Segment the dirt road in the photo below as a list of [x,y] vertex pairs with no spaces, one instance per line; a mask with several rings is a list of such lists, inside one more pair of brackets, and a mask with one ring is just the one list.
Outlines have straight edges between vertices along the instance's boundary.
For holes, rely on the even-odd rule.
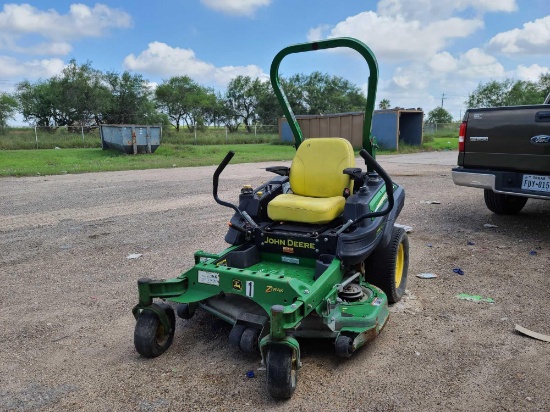
[[[201,312],[189,321],[178,320],[174,345],[162,356],[153,360],[139,357],[132,345],[134,322],[130,309],[137,303],[137,279],[141,277],[163,278],[176,276],[193,263],[194,250],[218,251],[225,247],[223,237],[231,211],[215,204],[211,196],[211,167],[0,179],[0,410],[111,411],[241,411],[245,410],[422,411],[449,410],[472,411],[550,411],[548,380],[550,365],[550,344],[514,333],[515,324],[550,335],[550,203],[530,200],[521,215],[510,217],[495,216],[484,207],[481,190],[454,186],[449,172],[457,154],[439,153],[428,156],[420,155],[378,157],[393,178],[406,188],[407,201],[398,223],[412,226],[408,295],[391,309],[390,320],[380,337],[346,361],[335,357],[332,344],[302,341],[302,367],[295,396],[289,401],[274,401],[268,397],[259,356],[246,356],[228,347],[229,325]],[[258,184],[270,176],[257,165],[230,165],[222,175],[221,198],[235,200],[242,183]],[[460,292],[494,299],[494,303],[477,303],[456,298]],[[424,272],[436,273],[438,278],[425,281],[414,276]],[[126,259],[132,253],[143,254],[139,259]],[[256,372],[253,379],[245,377],[248,370]],[[465,275],[452,272],[459,267]]]

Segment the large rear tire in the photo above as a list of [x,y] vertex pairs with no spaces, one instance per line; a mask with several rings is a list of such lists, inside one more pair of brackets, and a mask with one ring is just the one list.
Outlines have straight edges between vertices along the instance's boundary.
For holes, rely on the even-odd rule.
[[391,240],[387,246],[383,248],[377,248],[365,261],[365,280],[383,290],[387,296],[389,304],[398,302],[402,298],[406,287],[409,262],[409,242],[406,232],[403,228],[393,227],[392,230]]
[[488,209],[493,212],[497,214],[511,215],[519,213],[523,208],[527,202],[528,198],[526,197],[511,195],[496,193],[489,189],[484,189],[484,197],[485,203]]

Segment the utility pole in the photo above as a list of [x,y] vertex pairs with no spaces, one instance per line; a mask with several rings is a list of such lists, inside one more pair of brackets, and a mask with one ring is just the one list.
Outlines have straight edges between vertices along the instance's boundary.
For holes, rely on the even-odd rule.
[[441,99],[441,106],[443,109],[444,101],[445,100],[448,98],[444,96],[446,95],[445,94],[443,91]]

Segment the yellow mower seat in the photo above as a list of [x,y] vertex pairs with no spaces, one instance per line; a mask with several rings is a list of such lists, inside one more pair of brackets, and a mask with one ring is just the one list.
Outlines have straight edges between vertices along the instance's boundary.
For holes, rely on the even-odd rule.
[[269,218],[275,221],[286,221],[316,224],[328,223],[343,213],[345,202],[343,192],[346,187],[352,190],[353,180],[347,175],[343,174],[343,170],[355,166],[355,158],[352,146],[345,138],[312,138],[304,141],[299,147],[291,164],[289,181],[292,194],[283,194],[276,197],[268,204],[267,210]]

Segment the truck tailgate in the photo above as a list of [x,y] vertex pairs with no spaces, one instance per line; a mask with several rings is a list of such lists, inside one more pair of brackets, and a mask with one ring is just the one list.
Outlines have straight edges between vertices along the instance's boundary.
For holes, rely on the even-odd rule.
[[480,109],[470,109],[466,114],[467,126],[464,150],[459,159],[459,164],[469,168],[481,168],[550,174],[550,141],[546,142],[546,138],[533,138],[537,136],[550,136],[550,107],[546,105],[538,105]]

